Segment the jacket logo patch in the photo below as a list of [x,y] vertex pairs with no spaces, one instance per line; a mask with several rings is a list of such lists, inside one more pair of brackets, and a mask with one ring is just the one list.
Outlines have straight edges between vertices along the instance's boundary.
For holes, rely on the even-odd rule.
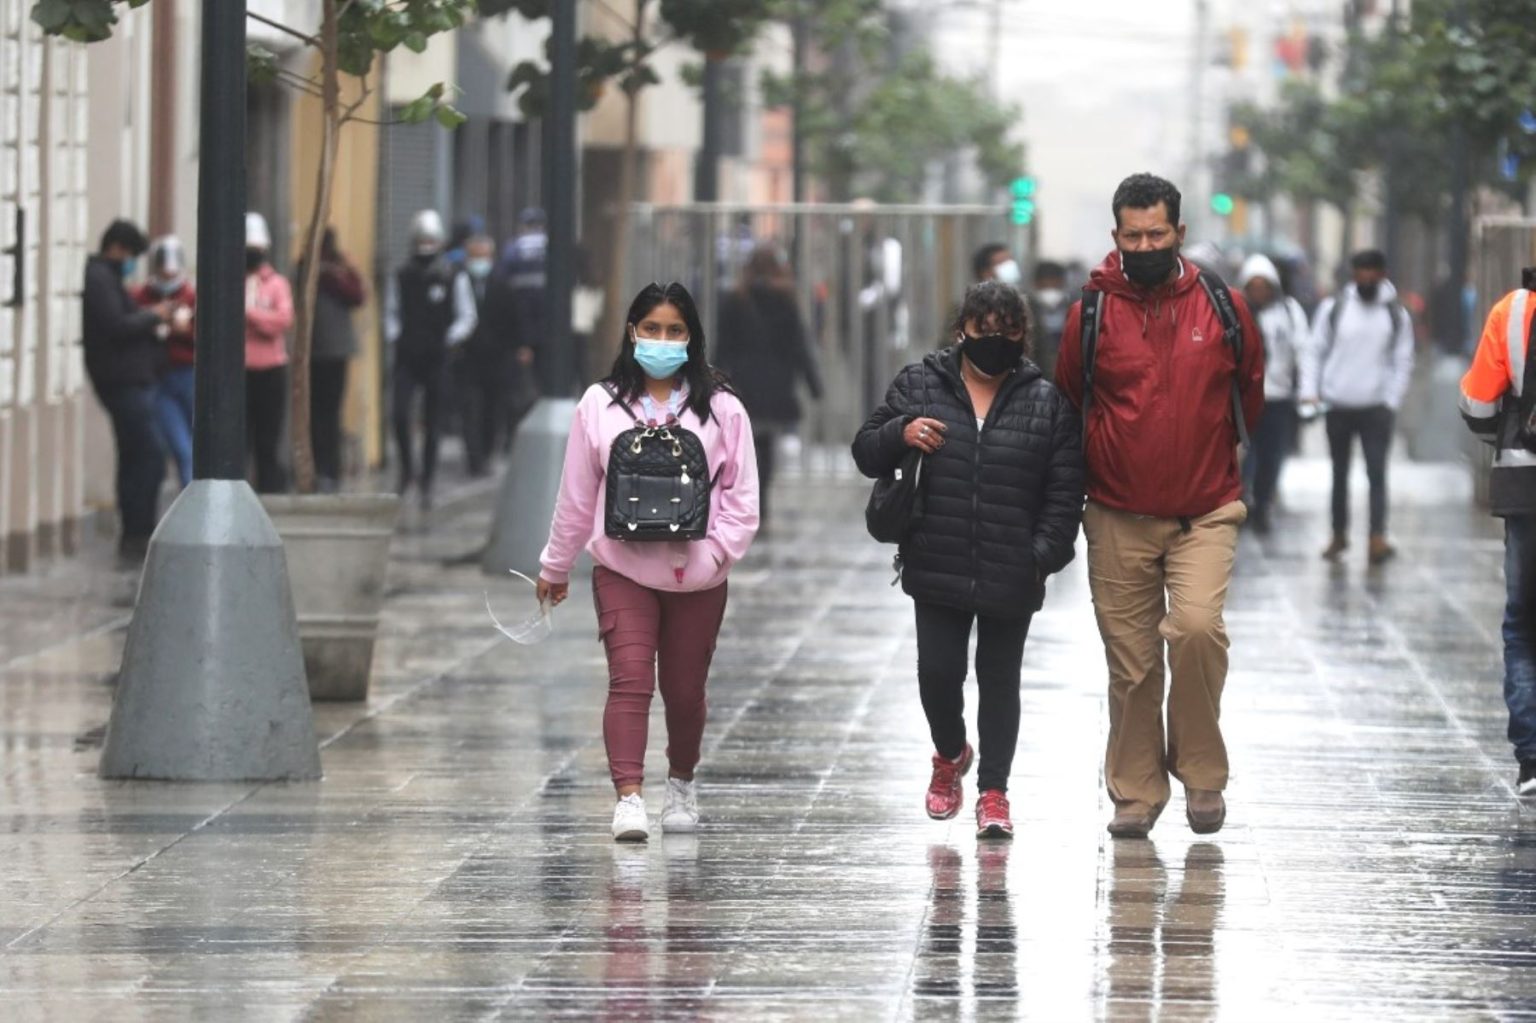
[[1205,340],[1203,333],[1198,327],[1192,328],[1191,337],[1192,342],[1196,344],[1203,344]]
[[429,289],[428,295],[431,302],[435,304],[443,303],[447,296],[447,290],[442,284],[434,284]]

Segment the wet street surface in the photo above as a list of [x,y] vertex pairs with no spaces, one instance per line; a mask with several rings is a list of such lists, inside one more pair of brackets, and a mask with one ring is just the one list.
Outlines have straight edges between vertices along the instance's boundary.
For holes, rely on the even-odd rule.
[[[1235,647],[1224,715],[1233,766],[1227,829],[1202,841],[1188,831],[1178,794],[1148,841],[1111,841],[1100,778],[1106,678],[1080,560],[1052,589],[1025,653],[1022,738],[1010,789],[1018,840],[978,844],[970,824],[974,784],[959,820],[933,823],[921,811],[930,749],[917,695],[911,603],[891,586],[890,553],[862,533],[863,484],[838,478],[784,481],[774,533],[737,572],[716,665],[700,784],[703,831],[620,848],[608,836],[612,800],[599,728],[606,677],[586,580],[578,580],[547,644],[518,648],[490,628],[477,566],[460,563],[486,536],[490,489],[465,494],[398,539],[370,703],[316,707],[326,778],[316,784],[191,786],[98,781],[95,732],[107,719],[133,582],[88,559],[37,578],[0,580],[0,1015],[9,1020],[991,1020],[1423,1020],[1536,1018],[1536,814],[1515,799],[1500,685],[1501,544],[1497,525],[1472,507],[1464,469],[1400,465],[1394,477],[1399,561],[1368,571],[1362,534],[1343,565],[1325,565],[1325,466],[1295,464],[1275,537],[1244,536],[1228,619]],[[653,825],[660,812],[664,738],[657,701],[648,761]]]

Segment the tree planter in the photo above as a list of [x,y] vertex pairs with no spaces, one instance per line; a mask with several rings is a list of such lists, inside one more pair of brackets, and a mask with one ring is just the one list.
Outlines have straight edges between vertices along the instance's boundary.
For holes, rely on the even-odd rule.
[[262,500],[284,544],[311,699],[318,701],[361,701],[367,698],[373,651],[383,604],[390,549],[400,501],[396,495],[265,495]]

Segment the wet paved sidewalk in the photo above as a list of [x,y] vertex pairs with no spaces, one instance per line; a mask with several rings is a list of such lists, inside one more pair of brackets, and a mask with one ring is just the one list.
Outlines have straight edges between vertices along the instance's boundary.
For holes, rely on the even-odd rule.
[[[945,1019],[1509,1019],[1536,1015],[1536,819],[1513,799],[1499,680],[1500,546],[1495,525],[1471,509],[1464,474],[1451,467],[1397,468],[1399,563],[1368,573],[1362,549],[1340,568],[1316,560],[1324,539],[1322,466],[1292,472],[1292,507],[1272,541],[1245,540],[1229,614],[1235,661],[1224,714],[1234,763],[1229,826],[1211,841],[1193,839],[1177,798],[1148,842],[1111,842],[1099,779],[1105,675],[1079,564],[1054,587],[1026,650],[1023,736],[1012,782],[1018,841],[979,846],[965,821],[930,823],[920,811],[929,750],[916,692],[910,605],[889,583],[889,552],[863,537],[859,483],[788,483],[775,533],[737,574],[713,684],[700,791],[707,825],[697,838],[655,837],[647,848],[616,848],[606,834],[611,804],[599,727],[605,677],[585,584],[559,615],[555,638],[539,648],[512,647],[488,628],[476,569],[444,566],[483,538],[489,510],[485,497],[452,503],[398,544],[373,699],[366,707],[319,707],[326,780],[298,786],[182,786],[99,782],[89,733],[107,719],[128,583],[74,566],[40,580],[0,580],[7,621],[0,643],[0,1012],[13,1020]],[[653,722],[650,776],[663,775],[659,710]]]

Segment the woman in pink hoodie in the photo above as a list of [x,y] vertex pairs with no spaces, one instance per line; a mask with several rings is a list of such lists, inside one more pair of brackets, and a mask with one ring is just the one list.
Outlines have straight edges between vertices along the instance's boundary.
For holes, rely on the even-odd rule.
[[[706,360],[706,338],[694,301],[682,284],[649,285],[639,293],[629,310],[623,347],[607,380],[589,389],[579,404],[568,445],[561,487],[548,544],[541,556],[540,597],[558,604],[568,597],[570,572],[583,549],[594,558],[593,589],[610,677],[603,732],[617,798],[612,831],[618,841],[645,841],[650,835],[642,788],[650,702],[658,682],[666,709],[670,771],[661,825],[669,833],[696,830],[698,813],[694,781],[706,715],[705,684],[727,602],[727,574],[748,549],[758,529],[758,477],[751,427],[745,408],[725,380]],[[707,530],[697,541],[632,542],[608,535],[607,476],[615,440],[639,424],[691,432],[701,443],[712,482]]]
[[293,327],[294,311],[290,282],[269,263],[271,239],[265,219],[258,213],[246,214],[246,333],[247,435],[256,470],[256,490],[261,493],[277,493],[287,490],[286,474],[279,450],[289,402],[287,331]]

